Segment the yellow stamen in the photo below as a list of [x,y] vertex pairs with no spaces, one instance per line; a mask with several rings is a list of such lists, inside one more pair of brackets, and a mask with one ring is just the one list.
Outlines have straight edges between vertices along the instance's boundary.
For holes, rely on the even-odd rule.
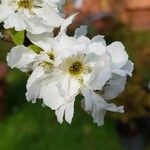
[[73,63],[72,63],[69,68],[69,73],[74,76],[78,76],[82,73],[83,69],[83,64],[81,62],[77,61]]
[[30,9],[32,8],[33,4],[33,0],[20,0],[18,3],[19,8]]
[[54,61],[55,59],[55,55],[53,51],[52,51],[48,53],[49,59]]

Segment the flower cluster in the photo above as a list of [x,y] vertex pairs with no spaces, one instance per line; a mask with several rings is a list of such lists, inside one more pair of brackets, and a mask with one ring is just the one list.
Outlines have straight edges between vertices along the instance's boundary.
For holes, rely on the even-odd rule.
[[63,4],[63,0],[1,0],[0,9],[0,22],[4,22],[4,28],[8,29],[11,28],[15,28],[16,31],[26,30],[34,34],[40,34],[46,32],[52,32],[54,28],[55,27],[59,27],[62,23],[64,20],[61,16],[59,11],[58,6]]
[[[71,123],[74,113],[74,105],[77,95],[81,94],[83,97],[81,104],[82,108],[92,116],[95,123],[99,125],[103,125],[106,111],[119,112],[124,112],[123,106],[117,106],[110,101],[118,96],[124,89],[126,83],[127,75],[132,76],[133,67],[133,63],[128,60],[128,56],[122,43],[120,42],[115,42],[107,46],[103,36],[99,35],[90,39],[86,36],[87,32],[87,26],[82,26],[76,29],[74,36],[68,36],[66,32],[68,27],[72,22],[76,14],[64,19],[59,12],[60,6],[64,3],[63,0],[2,0],[2,4],[0,6],[0,21],[4,21],[4,28],[10,28],[14,27],[17,31],[22,30],[26,30],[28,39],[35,45],[39,47],[39,51],[37,52],[33,51],[32,47],[26,47],[23,45],[19,45],[13,48],[8,54],[7,59],[8,65],[12,68],[17,68],[24,72],[31,72],[27,84],[27,89],[26,96],[27,100],[35,103],[37,99],[42,99],[44,105],[49,107],[54,110],[57,117],[58,122],[62,123],[64,118],[69,123]],[[60,27],[60,31],[57,36],[54,36],[53,31],[54,27]],[[8,9],[7,13],[4,9]]]

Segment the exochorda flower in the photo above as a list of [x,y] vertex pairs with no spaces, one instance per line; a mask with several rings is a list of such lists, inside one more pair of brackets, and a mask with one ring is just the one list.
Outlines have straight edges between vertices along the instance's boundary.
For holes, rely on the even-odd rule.
[[124,89],[125,84],[127,76],[132,76],[133,67],[133,63],[128,60],[128,56],[122,43],[120,42],[115,42],[107,46],[103,36],[98,35],[91,39],[86,37],[87,31],[87,26],[82,26],[76,29],[75,34],[73,37],[66,35],[67,28],[72,22],[75,16],[74,14],[63,22],[60,29],[60,32],[55,38],[52,33],[44,33],[36,35],[29,32],[28,31],[27,36],[32,43],[38,46],[43,50],[38,54],[33,51],[29,48],[21,45],[14,48],[10,52],[7,57],[8,65],[13,68],[15,67],[25,72],[30,71],[32,72],[28,80],[27,84],[27,88],[26,97],[28,101],[36,102],[36,99],[43,99],[43,104],[49,107],[54,110],[58,120],[61,124],[63,121],[63,117],[69,123],[71,123],[74,113],[74,105],[75,99],[78,94],[82,94],[84,97],[82,101],[82,106],[85,111],[91,114],[95,123],[102,125],[104,121],[104,117],[107,111],[120,112],[124,112],[122,105],[118,107],[114,104],[109,101],[118,96]]
[[64,19],[60,15],[58,7],[59,3],[62,4],[62,0],[1,0],[0,9],[0,22],[4,22],[4,28],[8,29],[11,28],[15,28],[16,31],[26,30],[34,34],[39,34],[45,32],[52,32],[54,28],[54,27],[58,27],[63,23]]
[[[124,112],[123,108],[122,106],[118,107],[117,107],[113,104],[109,103],[110,100],[113,99],[119,95],[124,89],[124,88],[126,81],[127,75],[132,76],[133,68],[133,64],[132,62],[128,60],[128,56],[122,43],[118,42],[115,42],[110,45],[106,46],[106,53],[101,57],[100,62],[96,64],[95,69],[93,72],[94,76],[92,75],[91,74],[91,79],[89,83],[88,82],[89,88],[87,88],[83,89],[82,93],[84,96],[82,103],[86,111],[90,112],[93,118],[94,122],[98,124],[99,125],[103,125],[104,119],[105,113],[106,115],[106,109],[107,111],[120,112]],[[106,68],[106,71],[109,67],[110,71],[110,77],[100,88],[99,86],[101,82],[105,81],[107,80],[101,80],[106,78],[108,74],[109,77],[108,70],[107,73],[104,71]],[[94,77],[98,76],[98,78],[97,79]],[[103,70],[100,68],[103,68],[104,66],[104,70]],[[106,73],[103,75],[103,71]]]
[[[49,86],[47,80],[47,86],[43,92],[44,92],[43,96],[43,100],[45,104],[53,109],[57,109],[56,112],[59,122],[63,122],[61,116],[64,116],[63,115],[59,116],[59,110],[62,111],[62,109],[60,108],[61,104],[64,109],[65,112],[67,108],[73,110],[68,106],[69,104],[72,108],[74,106],[74,102],[75,98],[78,94],[80,89],[83,85],[81,84],[84,84],[84,78],[88,78],[87,77],[91,72],[94,65],[98,60],[98,54],[100,55],[105,52],[105,46],[104,41],[100,35],[99,38],[100,41],[96,43],[95,41],[97,41],[99,37],[96,37],[91,40],[86,37],[82,34],[81,29],[86,35],[85,28],[84,27],[78,28],[75,33],[76,33],[74,37],[70,37],[65,34],[67,26],[71,23],[73,18],[74,18],[74,14],[66,20],[63,25],[62,25],[60,34],[56,38],[54,51],[58,51],[62,61],[58,67],[57,71],[60,77],[59,78],[55,84],[51,84],[51,78],[49,78]],[[39,46],[46,46],[47,48],[48,42],[43,40],[42,38],[38,40],[37,36],[32,35],[28,34],[29,39],[35,44]],[[39,99],[39,97],[34,96],[33,88],[31,87],[41,87],[36,83],[42,83],[43,79],[43,77],[41,77],[39,82],[35,82],[30,88],[31,89],[27,91],[27,99],[33,99],[33,101],[35,101],[35,97]],[[59,98],[60,99],[56,100],[57,96],[55,94],[55,101],[56,103],[54,103],[53,98],[49,99],[50,95],[54,95],[54,92],[58,95],[60,94]],[[73,116],[73,112],[71,112],[70,118],[66,117],[68,122],[71,122]],[[56,104],[61,101],[60,98],[64,100],[60,105]],[[55,89],[58,91],[56,92],[49,89]],[[97,48],[97,51],[94,51],[94,48]],[[95,56],[95,60],[91,57]],[[95,46],[99,46],[99,48],[97,47]],[[47,75],[46,78],[48,78]],[[53,79],[52,82],[54,82]],[[68,115],[67,113],[66,116]]]
[[[7,58],[8,65],[12,68],[15,68],[19,69],[24,72],[31,72],[36,68],[39,66],[43,66],[47,67],[52,65],[56,65],[54,63],[55,55],[54,53],[50,48],[49,52],[46,48],[42,49],[42,47],[39,53],[35,53],[30,47],[26,47],[23,45],[19,45],[15,47],[8,53]],[[53,37],[53,34],[50,35]]]
[[[124,112],[123,108],[122,106],[118,107],[115,105],[109,102],[108,100],[115,98],[117,95],[121,93],[124,88],[127,75],[132,75],[133,68],[133,64],[129,61],[126,52],[124,51],[124,47],[120,42],[116,42],[106,47],[106,51],[99,56],[95,56],[95,64],[89,65],[92,72],[88,72],[84,77],[80,79],[83,83],[81,83],[80,87],[76,88],[74,82],[71,86],[70,78],[68,79],[62,80],[58,83],[63,85],[59,86],[59,87],[63,97],[67,96],[72,97],[73,94],[69,95],[73,90],[74,92],[79,93],[81,92],[84,97],[84,101],[85,105],[84,109],[87,111],[91,112],[92,116],[94,120],[98,125],[102,125],[103,121],[106,111],[120,112]],[[74,61],[75,57],[74,55],[73,58],[70,58],[74,63],[71,64],[75,65],[75,72],[77,67],[78,68],[77,73],[79,73],[81,69],[80,68],[81,64],[82,64],[80,59]],[[60,111],[62,112],[62,108],[64,109],[63,113],[66,115],[65,111],[65,107],[63,104],[56,112],[57,117],[62,121],[62,117],[63,117],[61,113],[57,113]],[[92,54],[92,58],[88,59],[93,61],[92,63],[94,62],[94,58]],[[117,58],[116,53],[112,52],[114,51],[117,50],[118,54],[117,52],[118,57]],[[68,108],[68,103],[66,106],[67,110]],[[71,87],[67,92],[68,87]],[[117,60],[115,60],[119,57],[121,57]],[[72,88],[71,92],[69,90],[70,90],[72,86]],[[98,57],[98,61],[96,57]],[[121,86],[120,84],[119,82],[121,82]],[[76,77],[76,74],[72,74],[75,75]],[[69,85],[66,87],[64,86]],[[64,65],[67,66],[67,64]]]

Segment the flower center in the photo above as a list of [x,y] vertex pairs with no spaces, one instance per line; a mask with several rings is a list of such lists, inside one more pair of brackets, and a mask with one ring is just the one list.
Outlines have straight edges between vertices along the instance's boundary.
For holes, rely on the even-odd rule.
[[53,52],[49,52],[51,53],[48,53],[49,59],[54,61],[55,59],[55,54]]
[[83,70],[83,64],[81,62],[77,61],[73,63],[72,63],[69,68],[69,73],[72,75],[77,76],[81,74]]
[[18,1],[18,4],[19,8],[29,9],[33,8],[32,7],[33,0],[22,0]]
[[53,68],[53,64],[45,61],[39,64],[39,65],[44,68],[48,70],[52,69]]

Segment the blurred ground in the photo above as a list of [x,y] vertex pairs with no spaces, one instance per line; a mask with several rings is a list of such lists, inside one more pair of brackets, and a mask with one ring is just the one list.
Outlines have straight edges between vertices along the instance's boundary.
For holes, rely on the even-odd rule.
[[76,113],[75,118],[71,126],[67,124],[59,125],[56,121],[56,119],[54,115],[49,109],[40,107],[40,104],[31,105],[33,104],[27,104],[19,108],[18,112],[13,114],[9,116],[5,122],[0,125],[0,150],[10,150],[8,149],[16,150],[45,150],[45,149],[50,150],[75,150],[79,149],[84,150],[94,150],[99,149],[108,150],[112,149],[117,150],[121,150],[121,146],[120,146],[118,138],[115,131],[114,124],[110,121],[106,122],[105,126],[99,128],[93,124],[90,117],[82,111],[76,108]]

